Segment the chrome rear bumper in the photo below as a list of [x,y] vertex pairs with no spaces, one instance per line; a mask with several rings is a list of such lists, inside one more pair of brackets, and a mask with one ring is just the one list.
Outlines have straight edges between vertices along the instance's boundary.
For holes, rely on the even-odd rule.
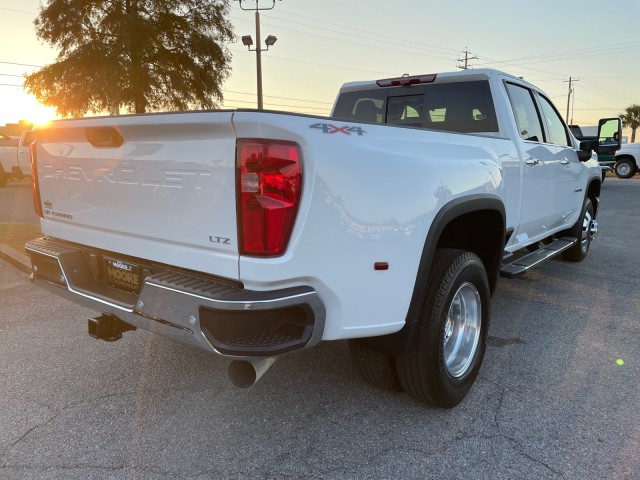
[[[310,287],[304,286],[265,292],[246,290],[239,285],[210,276],[154,266],[144,278],[139,293],[131,293],[110,286],[99,280],[95,258],[103,254],[84,247],[54,239],[42,238],[27,242],[25,249],[32,262],[32,280],[42,287],[74,302],[99,312],[112,315],[129,324],[220,355],[235,358],[247,358],[273,356],[315,345],[322,339],[325,317],[325,308],[317,293]],[[111,252],[103,252],[110,258],[118,255]]]

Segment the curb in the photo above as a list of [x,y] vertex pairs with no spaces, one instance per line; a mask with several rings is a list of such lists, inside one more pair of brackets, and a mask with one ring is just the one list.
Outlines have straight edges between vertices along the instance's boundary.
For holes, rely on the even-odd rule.
[[4,245],[0,244],[0,258],[27,274],[31,274],[31,263],[29,257],[25,254],[19,252],[11,248]]

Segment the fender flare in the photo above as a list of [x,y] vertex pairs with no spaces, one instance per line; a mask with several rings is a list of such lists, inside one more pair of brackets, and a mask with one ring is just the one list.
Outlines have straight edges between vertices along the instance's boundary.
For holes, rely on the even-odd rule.
[[[454,220],[463,215],[479,211],[494,211],[499,213],[502,220],[502,231],[505,231],[506,219],[506,213],[503,200],[496,195],[476,194],[455,199],[443,206],[437,214],[430,227],[423,247],[413,292],[404,327],[397,332],[383,336],[352,339],[362,347],[388,355],[395,356],[401,355],[409,349],[415,333],[424,300],[430,269],[439,239],[447,226]],[[499,273],[505,241],[505,235],[501,235],[502,241],[500,245],[496,246],[497,258],[496,265],[488,266],[488,275],[493,292]]]

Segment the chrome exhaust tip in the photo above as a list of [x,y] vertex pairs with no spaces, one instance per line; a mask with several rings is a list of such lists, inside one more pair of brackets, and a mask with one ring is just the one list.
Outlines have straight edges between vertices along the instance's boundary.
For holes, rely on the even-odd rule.
[[251,360],[235,360],[230,363],[228,367],[228,376],[232,384],[239,388],[245,389],[254,385],[275,362],[275,356],[266,358]]

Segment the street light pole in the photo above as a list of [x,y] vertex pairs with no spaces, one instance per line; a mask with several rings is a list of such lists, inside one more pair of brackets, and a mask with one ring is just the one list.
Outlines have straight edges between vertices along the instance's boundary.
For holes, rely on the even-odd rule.
[[256,56],[257,78],[257,98],[258,110],[263,110],[263,101],[262,78],[261,51],[262,53],[260,34],[260,21],[259,10],[256,3],[255,19],[256,23]]
[[[268,51],[269,47],[273,45],[277,39],[275,36],[269,35],[265,41],[267,46],[266,50],[261,48],[260,23],[260,19],[259,10],[272,10],[275,6],[275,0],[271,0],[272,4],[270,7],[266,7],[260,8],[259,4],[260,0],[256,0],[255,9],[256,35],[256,45],[255,49],[251,49],[253,42],[250,36],[243,36],[242,39],[243,44],[248,47],[249,51],[256,51],[257,85],[257,106],[258,110],[263,110],[262,70],[261,55],[262,51]],[[243,0],[238,0],[242,10],[250,10],[254,8],[244,8],[243,3],[242,5]]]

